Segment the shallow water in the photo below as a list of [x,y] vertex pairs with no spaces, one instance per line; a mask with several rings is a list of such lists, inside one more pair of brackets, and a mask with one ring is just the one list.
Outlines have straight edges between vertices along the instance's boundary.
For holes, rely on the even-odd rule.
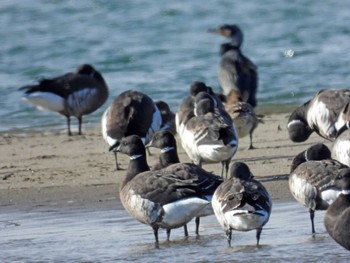
[[183,235],[183,229],[172,230],[170,243],[165,241],[166,235],[165,231],[160,231],[160,249],[154,249],[154,238],[151,228],[129,217],[118,201],[113,201],[110,206],[101,208],[83,207],[71,207],[39,206],[28,211],[11,208],[1,208],[0,221],[0,245],[1,249],[0,262],[73,262],[123,262],[127,261],[140,262],[269,262],[348,262],[349,252],[338,245],[329,237],[323,225],[323,218],[324,212],[316,212],[315,221],[317,235],[313,238],[311,234],[311,226],[307,210],[296,202],[292,201],[285,202],[279,201],[274,203],[273,212],[268,223],[263,230],[261,237],[261,245],[256,247],[255,231],[233,233],[232,247],[229,248],[224,234],[217,222],[215,216],[209,216],[201,219],[200,231],[201,235],[198,239],[194,234],[195,225],[192,221],[189,225],[190,238],[185,239]]

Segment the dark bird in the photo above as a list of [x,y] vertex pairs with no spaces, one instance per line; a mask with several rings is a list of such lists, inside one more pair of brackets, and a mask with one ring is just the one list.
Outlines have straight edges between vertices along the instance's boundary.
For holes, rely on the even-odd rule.
[[244,102],[247,102],[255,108],[257,105],[256,94],[258,86],[258,79],[257,66],[242,53],[241,48],[240,50],[243,40],[243,33],[237,25],[232,25],[224,24],[215,29],[209,29],[208,32],[219,34],[230,40],[230,42],[222,44],[220,48],[221,61],[219,67],[219,74],[218,72],[219,83],[225,95],[229,94],[230,90],[236,90]]
[[77,118],[79,122],[79,135],[81,134],[82,120],[82,116],[89,114],[95,111],[104,104],[108,97],[108,88],[100,72],[96,71],[90,64],[84,64],[79,66],[76,72],[69,73],[52,79],[44,79],[40,80],[39,84],[26,86],[22,88],[25,92],[22,98],[24,100],[32,103],[42,110],[48,110],[56,112],[66,117],[67,119],[68,135],[72,135],[70,127],[70,117],[73,116]]
[[231,246],[232,230],[243,231],[256,230],[257,245],[259,245],[260,236],[264,225],[268,222],[271,212],[272,204],[272,200],[268,192],[260,182],[254,179],[249,167],[245,163],[237,162],[232,164],[230,171],[230,178],[222,183],[216,190],[213,197],[212,204],[216,217],[218,221],[226,233],[229,246]]
[[298,154],[293,158],[291,166],[290,173],[292,172],[302,163],[310,161],[319,161],[329,159],[331,159],[331,153],[330,149],[324,144],[322,143],[318,143],[311,146],[307,149],[303,151]]
[[339,244],[348,250],[350,250],[350,171],[344,170],[343,174],[338,175],[341,179],[338,186],[341,190],[337,198],[329,207],[326,212],[324,219],[324,224],[329,235]]
[[238,136],[233,124],[232,119],[226,111],[220,99],[214,94],[209,91],[201,89],[193,93],[193,87],[198,87],[198,85],[191,85],[191,97],[188,97],[183,100],[176,115],[176,128],[180,138],[182,147],[194,164],[201,166],[204,163],[222,163],[222,177],[225,170],[226,177],[228,172],[228,166],[238,147]]
[[177,145],[176,140],[172,132],[168,130],[160,130],[155,133],[151,140],[146,146],[147,147],[153,147],[159,149],[160,149],[161,153],[159,156],[159,160],[153,165],[151,170],[158,170],[167,167],[172,164],[179,163],[181,163],[180,162],[177,151]]
[[[176,163],[180,163],[177,151],[177,145],[176,140],[173,134],[169,131],[165,130],[162,130],[155,133],[151,141],[146,147],[154,147],[160,149],[161,151],[158,162],[152,167],[152,170],[158,170],[169,166]],[[196,217],[195,221],[196,225],[196,229],[195,232],[197,236],[199,233],[200,217],[211,215],[214,213],[211,205],[207,205],[206,207],[202,209]],[[185,225],[185,236],[189,236],[188,235],[187,227]]]
[[253,142],[253,132],[257,127],[259,123],[264,123],[263,117],[256,114],[253,107],[248,103],[242,101],[238,94],[236,90],[231,90],[227,96],[226,101],[224,104],[226,110],[232,119],[239,138],[242,138],[248,135],[250,140],[250,145],[248,149],[254,149]]
[[[104,113],[101,122],[103,139],[110,145],[110,150],[114,148],[114,145],[117,145],[122,138],[131,135],[137,135],[141,137],[142,141],[146,144],[150,141],[155,132],[160,129],[162,122],[161,114],[157,106],[149,96],[138,91],[132,90],[127,90],[116,97]],[[117,160],[117,154],[114,150],[117,171],[120,169]]]
[[114,145],[117,151],[130,156],[130,160],[125,179],[123,181],[120,186],[120,198],[122,204],[129,214],[142,223],[152,226],[157,247],[158,242],[158,229],[163,228],[167,230],[167,238],[169,241],[171,229],[182,227],[190,221],[206,206],[210,204],[214,192],[217,187],[222,182],[221,178],[210,173],[193,164],[178,163],[156,171],[150,171],[147,163],[145,147],[138,135],[133,135],[123,138],[118,144]]
[[330,152],[328,151],[320,145],[310,147],[308,150],[297,155],[298,161],[293,160],[293,166],[296,167],[289,175],[289,188],[291,193],[295,199],[309,209],[312,230],[312,234],[315,235],[314,216],[316,210],[326,210],[334,201],[341,190],[338,186],[338,181],[342,179],[339,175],[343,174],[344,170],[349,171],[348,166],[344,165],[337,161],[330,158]]
[[175,120],[175,113],[171,111],[171,110],[168,104],[165,102],[161,100],[157,101],[155,103],[159,110],[161,114],[162,122],[160,129],[163,130],[168,130],[173,134],[175,135],[176,133]]
[[337,129],[335,125],[338,119],[338,116],[343,108],[350,100],[350,89],[326,89],[320,91],[311,99],[293,111],[289,118],[287,126],[289,137],[293,142],[301,142],[306,141],[313,132],[315,132],[325,139],[333,141],[337,134]]

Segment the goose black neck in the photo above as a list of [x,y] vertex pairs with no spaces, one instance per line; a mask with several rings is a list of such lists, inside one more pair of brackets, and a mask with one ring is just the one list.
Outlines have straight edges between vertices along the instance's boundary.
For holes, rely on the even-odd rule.
[[137,157],[131,157],[131,159],[130,159],[127,171],[126,176],[121,186],[121,188],[128,182],[134,178],[137,174],[147,171],[151,170],[150,169],[147,162],[146,155],[144,154]]
[[159,157],[160,162],[163,168],[171,164],[180,163],[180,161],[177,152],[176,147],[174,147],[174,149],[164,152],[163,151]]

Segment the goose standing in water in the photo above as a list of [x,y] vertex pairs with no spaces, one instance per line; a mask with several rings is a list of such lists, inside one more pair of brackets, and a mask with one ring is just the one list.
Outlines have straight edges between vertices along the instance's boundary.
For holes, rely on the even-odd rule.
[[108,97],[108,88],[100,72],[96,71],[90,64],[84,64],[79,66],[76,72],[69,73],[52,79],[43,79],[36,85],[31,85],[20,88],[25,91],[22,99],[31,103],[37,106],[37,108],[56,112],[66,117],[67,118],[68,136],[72,135],[70,125],[70,117],[73,116],[77,118],[79,122],[79,135],[81,135],[82,121],[82,116],[89,114],[95,111],[104,104]]
[[[124,137],[135,134],[141,137],[142,141],[146,144],[149,142],[155,132],[160,129],[162,122],[161,114],[158,108],[150,97],[138,91],[132,90],[127,90],[116,97],[103,114],[101,122],[103,139],[110,145],[110,151]],[[117,153],[113,151],[115,155],[116,169],[119,170],[120,168],[117,161]]]
[[[309,209],[312,230],[312,234],[315,235],[314,218],[315,210],[326,210],[334,201],[341,190],[338,186],[338,182],[341,178],[340,175],[350,167],[344,165],[337,161],[330,158],[330,151],[325,149],[321,150],[320,146],[311,146],[308,150],[297,155],[297,160],[293,160],[293,167],[297,167],[289,174],[289,188],[291,193],[295,199]],[[307,156],[304,159],[303,156]]]
[[158,228],[165,228],[167,231],[167,238],[169,241],[171,229],[182,227],[194,218],[206,205],[210,204],[213,193],[217,187],[222,182],[221,178],[210,173],[193,164],[187,164],[181,163],[171,165],[163,169],[155,171],[150,171],[147,163],[145,147],[139,136],[134,135],[122,138],[115,146],[117,151],[125,154],[129,156],[130,160],[127,172],[125,178],[120,186],[120,198],[122,204],[129,214],[142,223],[152,226],[157,247],[158,242]]
[[340,175],[341,179],[338,186],[342,189],[337,198],[328,208],[324,218],[324,224],[329,235],[339,244],[348,250],[350,250],[350,168],[348,171],[344,170],[344,175]]
[[243,231],[256,230],[257,245],[259,245],[260,236],[264,225],[268,222],[270,216],[272,205],[272,200],[269,194],[263,185],[254,179],[249,167],[245,163],[237,162],[232,164],[230,172],[230,178],[222,183],[216,190],[213,197],[212,204],[216,217],[218,221],[226,233],[229,246],[231,246],[232,230]]
[[350,100],[350,89],[329,89],[327,90],[322,90],[315,94],[313,98],[303,104],[293,111],[289,118],[287,126],[289,137],[293,142],[301,142],[306,141],[313,132],[315,132],[322,137],[328,140],[332,141],[336,138],[337,130],[335,124],[338,120],[338,116],[343,108]]
[[258,77],[257,66],[245,56],[243,54],[240,49],[243,41],[243,33],[237,25],[224,24],[215,29],[209,29],[208,32],[219,34],[229,39],[230,42],[222,44],[220,48],[221,62],[220,62],[218,78],[219,78],[219,83],[225,95],[228,95],[231,90],[236,90],[240,95],[243,101],[248,103],[253,107],[257,106],[256,94],[258,86]]
[[[176,140],[171,132],[166,130],[162,130],[155,133],[151,141],[146,147],[154,147],[160,149],[161,151],[158,162],[152,168],[152,170],[158,170],[169,166],[176,163],[180,163],[180,161],[177,153],[177,149]],[[199,214],[198,213],[195,220],[196,226],[195,232],[198,236],[199,234],[200,217],[211,215],[214,213],[211,204],[209,204],[201,210]],[[184,229],[185,236],[188,236],[187,226],[185,224]],[[213,187],[213,191],[215,190]]]

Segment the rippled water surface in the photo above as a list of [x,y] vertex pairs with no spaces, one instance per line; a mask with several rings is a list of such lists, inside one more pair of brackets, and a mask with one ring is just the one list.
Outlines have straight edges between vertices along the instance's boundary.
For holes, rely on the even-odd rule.
[[350,1],[319,0],[241,1],[220,0],[214,1],[171,1],[141,0],[137,1],[77,0],[26,0],[20,1],[2,0],[0,4],[0,116],[1,120],[0,131],[16,129],[36,129],[40,130],[65,127],[65,120],[55,113],[38,111],[31,105],[20,100],[21,94],[17,89],[24,85],[30,84],[43,77],[52,77],[74,70],[81,63],[91,63],[102,72],[110,89],[110,98],[102,108],[84,119],[91,125],[97,125],[103,111],[115,96],[128,89],[135,89],[145,92],[153,98],[166,100],[175,112],[181,99],[188,94],[189,84],[194,80],[204,81],[218,91],[217,70],[219,59],[218,52],[220,44],[225,41],[222,37],[206,33],[207,29],[226,23],[238,23],[245,34],[243,52],[259,67],[259,88],[257,97],[260,106],[298,104],[305,101],[321,88],[336,87],[349,87],[350,79],[349,69],[350,17]]
[[316,235],[313,239],[311,232],[311,226],[307,209],[293,201],[285,202],[275,202],[270,220],[263,230],[261,238],[261,245],[256,247],[255,231],[233,233],[232,247],[229,248],[224,234],[217,222],[215,216],[202,217],[199,238],[194,235],[195,226],[192,221],[189,225],[190,238],[183,238],[183,229],[172,230],[170,243],[165,241],[166,235],[165,231],[160,231],[160,249],[154,248],[154,239],[152,229],[148,226],[144,225],[129,217],[118,201],[110,204],[110,208],[58,207],[51,207],[45,206],[34,208],[30,211],[25,211],[12,208],[5,208],[0,215],[0,245],[1,249],[0,262],[40,262],[44,261],[65,262],[124,262],[128,261],[141,262],[349,262],[349,252],[338,245],[329,237],[323,225],[323,218],[324,212],[317,212],[315,217]]

